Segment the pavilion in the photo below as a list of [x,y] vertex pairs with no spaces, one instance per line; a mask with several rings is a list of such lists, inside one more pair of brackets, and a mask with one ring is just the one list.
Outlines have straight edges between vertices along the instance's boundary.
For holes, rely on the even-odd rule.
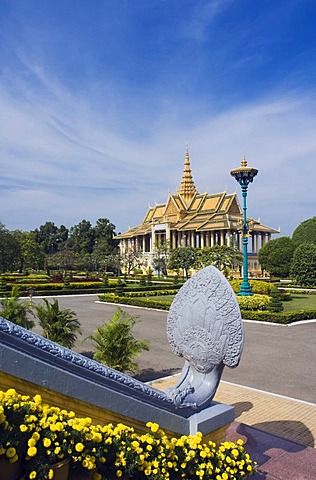
[[[199,193],[194,183],[191,171],[188,148],[187,146],[182,178],[178,189],[175,194],[169,193],[166,203],[160,204],[150,207],[142,223],[115,237],[119,241],[120,251],[122,255],[131,250],[141,252],[144,268],[152,267],[152,262],[156,246],[165,243],[171,249],[183,246],[198,248],[212,247],[217,244],[222,245],[234,246],[242,251],[242,238],[243,212],[236,193],[230,194],[226,192],[212,194],[204,193]],[[249,272],[251,276],[261,275],[261,270],[258,260],[258,251],[272,236],[280,231],[262,224],[259,220],[248,218],[249,237],[248,252]]]

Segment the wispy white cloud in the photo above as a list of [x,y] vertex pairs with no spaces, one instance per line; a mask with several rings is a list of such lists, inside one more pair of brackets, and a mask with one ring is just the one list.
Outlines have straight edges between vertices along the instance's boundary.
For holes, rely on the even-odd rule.
[[213,192],[238,190],[238,186],[228,172],[239,164],[244,153],[248,157],[248,162],[259,169],[259,174],[249,191],[249,213],[274,227],[282,226],[283,233],[290,234],[299,222],[313,215],[315,205],[314,198],[313,171],[316,154],[316,116],[312,98],[299,96],[293,92],[281,98],[268,98],[214,115],[205,115],[193,123],[188,131],[185,118],[181,118],[182,104],[172,105],[177,114],[169,119],[163,108],[148,127],[151,141],[139,139],[132,141],[124,130],[104,129],[99,124],[108,124],[109,111],[94,118],[89,103],[53,84],[51,89],[58,92],[58,97],[49,98],[39,104],[32,98],[17,102],[3,87],[0,91],[1,111],[0,120],[4,127],[0,135],[1,148],[6,160],[2,169],[1,189],[2,221],[12,228],[34,228],[47,219],[70,226],[84,218],[95,219],[107,215],[121,231],[139,222],[145,216],[147,205],[166,201],[168,191],[176,191],[182,174],[185,142],[188,136],[193,176],[199,190]]

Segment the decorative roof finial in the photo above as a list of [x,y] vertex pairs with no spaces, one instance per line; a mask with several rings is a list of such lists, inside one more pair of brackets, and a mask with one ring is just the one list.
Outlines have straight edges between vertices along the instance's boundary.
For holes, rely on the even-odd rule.
[[192,177],[190,165],[189,153],[188,149],[188,145],[186,142],[186,150],[184,167],[183,174],[180,185],[177,191],[177,194],[180,194],[186,202],[192,199],[195,194],[199,194],[196,188]]
[[241,164],[242,167],[247,167],[247,162],[246,157],[244,154],[243,157]]

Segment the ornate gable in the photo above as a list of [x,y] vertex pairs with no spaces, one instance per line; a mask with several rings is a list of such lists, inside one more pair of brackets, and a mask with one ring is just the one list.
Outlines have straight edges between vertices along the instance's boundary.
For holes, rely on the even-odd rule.
[[175,216],[176,215],[178,216],[180,212],[180,210],[174,198],[173,199],[173,195],[169,194],[169,197],[165,208],[164,215],[167,217]]

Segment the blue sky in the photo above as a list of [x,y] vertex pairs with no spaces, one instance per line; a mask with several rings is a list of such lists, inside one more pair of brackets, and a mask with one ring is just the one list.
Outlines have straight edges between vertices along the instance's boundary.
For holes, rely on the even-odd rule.
[[316,138],[316,3],[311,0],[66,0],[0,0],[0,220],[9,229],[32,230],[49,220],[70,227],[85,219],[95,222],[98,218],[107,217],[115,224],[117,233],[140,223],[149,205],[165,202],[169,193],[177,190],[182,174],[186,143],[188,141],[193,178],[199,191],[212,193],[241,191],[229,172],[239,165],[244,153],[250,165],[260,170],[249,190],[248,214],[275,228],[281,227],[281,235],[291,235],[299,223],[316,214],[315,178]]

